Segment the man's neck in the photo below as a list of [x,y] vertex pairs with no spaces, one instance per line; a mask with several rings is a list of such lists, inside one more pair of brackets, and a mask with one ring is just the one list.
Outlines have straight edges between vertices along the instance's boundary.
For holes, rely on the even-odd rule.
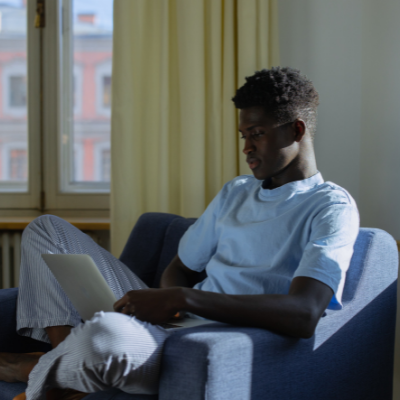
[[283,171],[275,176],[265,180],[263,183],[263,188],[274,189],[283,185],[291,182],[303,180],[309,178],[319,172],[318,171],[314,154],[313,153],[306,157],[299,159],[301,160],[296,160]]

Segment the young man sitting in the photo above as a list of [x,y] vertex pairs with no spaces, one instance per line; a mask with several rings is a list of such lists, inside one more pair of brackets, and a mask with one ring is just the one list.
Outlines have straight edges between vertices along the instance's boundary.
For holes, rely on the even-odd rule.
[[[346,190],[330,182],[325,182],[317,169],[313,145],[319,99],[313,83],[292,68],[274,68],[255,73],[237,92],[233,100],[240,113],[239,130],[243,140],[243,151],[253,175],[240,176],[225,184],[200,218],[188,230],[180,241],[178,253],[164,272],[159,289],[150,289],[123,264],[97,245],[88,237],[61,219],[51,216],[39,217],[24,231],[17,319],[17,333],[53,344],[53,350],[46,354],[15,355],[3,353],[0,357],[0,380],[29,382],[26,395],[29,400],[42,399],[50,388],[67,388],[86,393],[117,387],[128,393],[157,393],[162,344],[172,333],[159,326],[180,311],[211,320],[266,329],[294,337],[310,338],[326,308],[339,309],[346,276],[359,228],[359,217],[355,202]],[[45,252],[60,253],[90,254],[119,300],[115,303],[115,313],[99,313],[84,324],[40,256]],[[206,280],[198,281],[202,270],[207,272]]]

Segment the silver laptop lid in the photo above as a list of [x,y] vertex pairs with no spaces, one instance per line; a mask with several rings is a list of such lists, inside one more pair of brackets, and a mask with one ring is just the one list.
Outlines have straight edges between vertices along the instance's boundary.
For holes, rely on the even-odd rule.
[[117,299],[91,257],[87,255],[46,254],[42,254],[42,257],[66,294],[84,321],[91,319],[96,312],[101,311],[114,311],[113,306]]

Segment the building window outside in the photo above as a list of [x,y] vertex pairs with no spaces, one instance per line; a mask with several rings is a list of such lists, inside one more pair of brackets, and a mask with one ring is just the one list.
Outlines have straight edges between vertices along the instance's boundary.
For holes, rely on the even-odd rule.
[[103,142],[98,142],[94,144],[94,167],[95,165],[94,172],[94,180],[98,182],[110,182],[111,174],[111,158],[110,143],[107,141],[101,141]]
[[111,156],[110,149],[107,149],[102,151],[102,162],[101,166],[102,170],[102,176],[101,180],[103,181],[110,182],[111,174]]
[[3,66],[1,83],[3,96],[3,112],[5,117],[10,116],[20,118],[25,118],[27,114],[27,72],[26,59],[14,59]]
[[9,107],[16,108],[14,107],[21,108],[21,107],[25,108],[27,104],[27,85],[26,76],[18,75],[10,75],[9,78]]
[[1,181],[6,182],[13,182],[26,183],[28,179],[28,153],[26,144],[22,141],[11,141],[9,142],[1,143],[0,161],[1,169]]
[[99,116],[105,117],[109,119],[111,115],[111,101],[112,69],[112,64],[111,59],[107,59],[96,66],[95,78],[96,90],[96,111]]
[[9,164],[10,162],[9,169],[9,179],[15,181],[27,181],[27,151],[23,149],[13,149],[10,151]]
[[[91,3],[91,10],[87,12],[88,0],[62,0],[49,3],[47,10],[48,20],[57,22],[50,24],[43,33],[44,40],[49,41],[62,29],[59,47],[44,46],[43,51],[49,74],[44,81],[43,106],[45,140],[50,144],[40,153],[38,134],[42,103],[36,101],[39,97],[39,41],[33,29],[34,2],[18,0],[0,0],[1,29],[0,38],[0,191],[8,194],[1,209],[37,207],[39,197],[37,193],[38,183],[44,178],[56,183],[49,188],[45,206],[51,209],[79,209],[93,208],[102,213],[108,206],[107,200],[110,178],[110,130],[112,70],[112,39],[113,25],[112,18],[113,0],[99,0]],[[31,34],[29,61],[27,59],[26,40]],[[38,174],[43,157],[47,167],[42,175]],[[18,195],[18,204],[13,203],[12,195],[15,191]],[[69,203],[69,193],[79,194]],[[33,145],[28,150],[28,136]],[[97,201],[93,202],[95,192],[99,194]],[[59,158],[57,146],[62,148]],[[29,187],[27,177],[32,179]],[[28,107],[30,111],[28,122]]]
[[72,100],[73,112],[75,116],[81,116],[82,112],[83,94],[83,67],[78,63],[74,63],[72,77]]
[[110,108],[111,106],[111,76],[103,76],[103,80],[102,78],[103,84],[103,107],[106,108]]

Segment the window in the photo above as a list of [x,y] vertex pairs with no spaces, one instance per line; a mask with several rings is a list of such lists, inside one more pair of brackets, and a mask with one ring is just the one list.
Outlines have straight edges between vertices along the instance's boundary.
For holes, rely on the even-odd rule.
[[111,162],[110,143],[106,140],[98,141],[94,146],[95,173],[93,177],[96,181],[105,182],[110,182]]
[[27,165],[28,157],[26,145],[26,140],[22,140],[16,141],[14,137],[14,140],[4,141],[2,144],[2,150],[0,154],[1,158],[1,164],[0,168],[1,172],[1,178],[3,182],[7,182],[12,185],[11,188],[16,189],[16,185],[27,182],[28,172]]
[[103,102],[102,106],[105,108],[110,108],[111,106],[111,76],[103,76],[103,88],[102,86],[103,97],[102,95]]
[[27,56],[27,22],[26,7],[22,4],[18,6],[15,1],[3,0],[0,4],[1,25],[0,36],[0,187],[1,197],[0,206],[7,208],[12,208],[20,206],[28,206],[32,197],[29,192],[28,181],[28,154],[27,87],[28,83]]
[[45,1],[45,16],[46,26],[41,30],[34,27],[37,0],[1,0],[0,5],[1,24],[0,35],[0,208],[2,215],[20,215],[19,209],[36,210],[63,215],[87,215],[89,209],[92,216],[109,216],[110,146],[110,136],[112,41],[113,24],[112,20],[113,0],[59,0]]
[[25,108],[27,103],[27,97],[26,99],[27,94],[26,87],[26,76],[20,75],[9,75],[9,108]]
[[99,117],[103,116],[109,119],[111,111],[111,83],[112,59],[106,59],[96,65],[96,111]]
[[[90,13],[84,6],[85,0],[63,0],[63,16],[71,21],[68,29],[64,29],[61,42],[62,48],[63,79],[62,86],[63,97],[62,111],[60,120],[62,132],[62,164],[60,180],[61,184],[60,191],[64,193],[109,193],[109,179],[103,180],[101,166],[97,161],[96,147],[100,142],[110,149],[111,79],[112,51],[112,22],[110,17],[112,9],[112,0],[100,0],[97,12]],[[69,76],[68,71],[73,63],[73,78]],[[72,100],[67,100],[69,92]]]
[[72,89],[73,107],[73,111],[75,116],[79,116],[82,112],[82,100],[83,96],[82,87],[82,66],[78,64],[75,63],[73,67],[73,85]]
[[[2,72],[2,78],[1,82],[2,86],[3,108],[3,118],[12,117],[26,118],[27,112],[27,71],[26,58],[16,58],[19,54],[18,50],[20,51],[24,49],[17,49],[17,51],[0,47],[1,48],[0,52],[3,56],[7,56],[11,58],[11,60],[7,60],[3,65]],[[26,45],[26,40],[24,39],[20,45],[21,47]],[[7,41],[6,37],[3,39],[0,34],[0,41]]]
[[103,150],[102,155],[102,163],[101,167],[102,175],[101,179],[104,181],[110,181],[111,163],[111,154],[109,149],[105,150]]
[[10,161],[10,169],[9,167],[10,175],[10,180],[19,181],[27,181],[27,151],[20,149],[12,149],[9,159]]

